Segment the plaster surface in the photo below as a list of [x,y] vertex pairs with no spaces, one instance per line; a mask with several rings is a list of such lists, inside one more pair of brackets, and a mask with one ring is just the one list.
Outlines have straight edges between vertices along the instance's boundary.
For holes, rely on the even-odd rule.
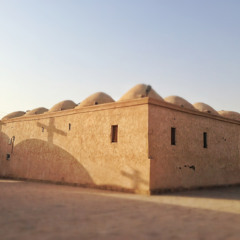
[[[211,114],[191,109],[157,99],[140,97],[137,99],[133,99],[47,113],[20,117],[2,121],[0,125],[0,176],[13,178],[28,179],[74,184],[84,186],[148,194],[164,190],[172,190],[186,188],[193,188],[240,184],[240,122],[224,116]],[[138,85],[132,93],[154,91],[146,85]],[[112,127],[118,125],[117,142],[112,142]],[[176,145],[171,145],[171,128],[176,128]],[[207,133],[207,148],[203,147],[203,133]]]
[[95,93],[91,95],[82,101],[76,108],[79,108],[89,106],[101,104],[112,102],[114,102],[114,99],[112,97],[105,93],[101,92],[96,92],[98,93]]
[[194,108],[192,104],[191,104],[186,100],[178,96],[169,96],[165,98],[164,97],[164,101],[177,105],[181,107],[188,108],[193,110]]
[[149,85],[142,84],[138,84],[132,88],[121,97],[118,101],[120,101],[134,99],[146,97],[150,97],[156,99],[160,101],[163,101],[163,98]]
[[69,109],[72,109],[76,107],[78,105],[71,100],[65,100],[63,101],[62,101],[56,104],[52,107],[50,108],[49,112],[54,112],[61,111]]
[[[184,111],[179,107],[171,108],[166,104],[161,106],[156,103],[149,106],[149,157],[151,160],[150,187],[153,192],[159,189],[171,189],[192,188],[212,186],[238,184],[240,180],[240,125],[238,121],[230,122],[216,116],[208,117],[210,114],[199,114],[194,111]],[[176,144],[171,146],[171,128],[176,128]],[[207,132],[207,149],[203,145],[203,133]]]
[[194,108],[195,108],[200,111],[203,112],[215,115],[219,115],[219,113],[217,111],[207,104],[199,102],[194,104],[193,103]]
[[[54,113],[45,113],[45,114],[26,117],[5,122],[1,125],[0,138],[0,176],[25,179],[33,179],[47,181],[69,183],[85,186],[136,192],[148,193],[149,187],[150,163],[148,157],[148,110],[147,99],[142,99],[123,103],[113,103],[105,104],[79,109],[72,109]],[[113,125],[118,125],[118,142],[111,142],[111,130]],[[11,156],[9,160],[5,160],[8,153]],[[14,135],[14,142],[9,144],[12,140]]]

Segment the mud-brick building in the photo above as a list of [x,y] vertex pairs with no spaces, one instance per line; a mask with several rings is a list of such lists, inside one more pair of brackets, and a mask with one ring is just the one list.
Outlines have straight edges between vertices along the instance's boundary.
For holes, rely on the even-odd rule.
[[26,112],[14,112],[4,117],[0,123],[0,177],[27,179],[74,184],[82,186],[145,193],[152,193],[164,190],[238,184],[240,183],[240,113],[225,111],[217,112],[207,104],[201,103],[191,104],[181,97],[173,96],[163,99],[149,86],[141,84],[131,89],[116,102],[108,95],[103,93],[93,94],[78,105],[69,100],[58,103],[50,109],[40,108]]

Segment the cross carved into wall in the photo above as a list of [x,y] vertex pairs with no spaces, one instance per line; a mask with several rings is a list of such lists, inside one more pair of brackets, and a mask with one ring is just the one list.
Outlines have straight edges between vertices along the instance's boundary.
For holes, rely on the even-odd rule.
[[46,129],[48,133],[48,142],[52,144],[53,144],[53,140],[54,134],[58,134],[63,136],[67,136],[67,133],[63,131],[56,128],[54,123],[55,121],[55,119],[54,118],[50,118],[49,123],[49,125],[46,125],[38,122],[37,125],[37,126],[42,128],[44,130]]

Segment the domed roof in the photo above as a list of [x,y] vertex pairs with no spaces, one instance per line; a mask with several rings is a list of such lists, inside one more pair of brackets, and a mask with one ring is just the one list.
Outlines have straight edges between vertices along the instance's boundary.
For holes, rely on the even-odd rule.
[[240,121],[240,113],[232,111],[227,111],[221,110],[223,111],[218,111],[219,114],[224,117]]
[[48,111],[49,110],[43,107],[38,107],[40,108],[36,108],[27,112],[26,115],[34,115],[41,114]]
[[202,112],[203,112],[215,115],[219,115],[217,111],[210,106],[204,103],[199,102],[194,104],[193,103],[194,108]]
[[95,93],[91,95],[81,102],[76,108],[80,108],[82,107],[95,105],[102,104],[106,103],[115,102],[112,98],[112,97],[105,93],[101,92],[96,92],[98,93]]
[[2,120],[6,120],[18,117],[22,116],[26,113],[22,111],[15,111],[17,112],[13,112],[3,117]]
[[163,99],[158,93],[154,91],[150,85],[140,84],[137,85],[129,90],[129,91],[122,96],[118,101],[134,99],[148,97],[163,101]]
[[187,108],[190,109],[194,109],[193,105],[186,100],[178,96],[169,96],[165,98],[164,97],[164,101],[177,105],[181,107]]
[[78,105],[76,104],[72,101],[70,100],[65,100],[63,101],[62,101],[54,105],[49,111],[49,112],[64,111],[62,110],[72,109],[76,107]]

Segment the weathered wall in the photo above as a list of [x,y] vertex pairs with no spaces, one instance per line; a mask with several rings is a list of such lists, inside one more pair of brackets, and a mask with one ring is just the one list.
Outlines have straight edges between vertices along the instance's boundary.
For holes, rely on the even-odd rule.
[[[146,98],[113,103],[32,116],[22,117],[0,122],[0,176],[7,177],[33,179],[69,183],[121,190],[132,190],[136,192],[144,192],[167,189],[187,188],[233,184],[240,183],[240,122],[221,117],[186,109],[167,103]],[[118,143],[111,143],[111,125],[118,125]],[[176,128],[176,145],[171,145],[171,127]],[[208,148],[203,148],[203,131],[208,133]],[[9,141],[15,135],[13,148]],[[6,161],[6,154],[11,154],[10,159]]]
[[[202,113],[181,108],[167,103],[163,103],[154,101],[150,101],[149,110],[149,156],[151,159],[150,187],[151,191],[165,189],[187,188],[233,184],[240,183],[240,156],[239,152],[240,140],[240,122],[220,117],[216,117],[206,113]],[[176,128],[176,145],[171,145],[171,127]],[[203,148],[203,132],[207,132],[208,136],[208,148]]]
[[[57,182],[76,183],[88,186],[96,186],[106,188],[133,190],[137,192],[147,192],[149,189],[149,181],[150,163],[148,159],[148,110],[147,99],[138,99],[140,100],[128,101],[121,103],[112,103],[78,109],[68,110],[60,112],[18,118],[6,121],[0,126],[0,176],[31,179],[45,180]],[[118,143],[111,143],[111,125],[118,125]],[[12,146],[8,144],[9,139],[15,136],[13,151],[11,154]],[[10,159],[6,160],[6,153],[11,153]],[[71,124],[71,128],[69,131],[69,124]]]

